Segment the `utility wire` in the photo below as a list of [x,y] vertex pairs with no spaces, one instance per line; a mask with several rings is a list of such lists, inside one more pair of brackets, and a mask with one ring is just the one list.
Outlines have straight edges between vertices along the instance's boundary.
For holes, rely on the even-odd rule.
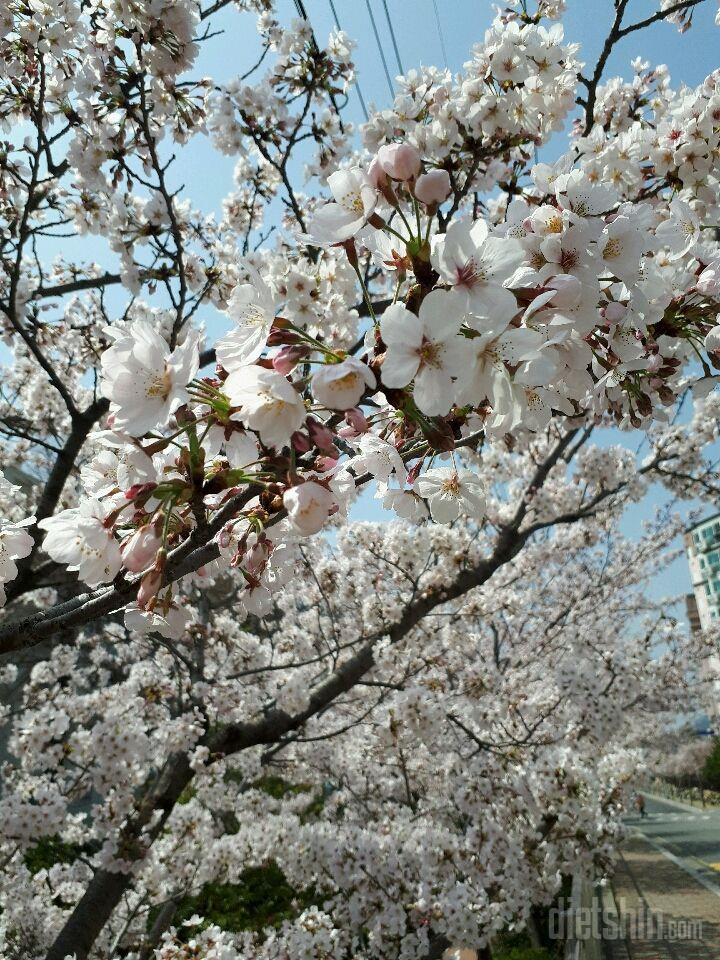
[[[365,101],[361,91],[359,82],[356,78],[354,84],[365,120],[369,121],[369,116]],[[329,0],[329,4],[338,30],[342,30],[335,7],[334,0]]]
[[405,73],[402,64],[394,30],[388,7],[387,0],[382,0],[386,18],[397,63],[400,75]]
[[308,17],[302,0],[294,0],[295,6],[299,16],[309,22],[309,18]]
[[446,48],[441,23],[437,2],[437,0],[432,0],[433,4],[437,30],[440,41],[441,49],[444,61],[445,68],[448,69],[448,61]]
[[375,38],[382,62],[390,94],[391,100],[394,100],[395,95],[393,86],[383,48],[381,42],[371,5],[369,0],[365,0],[367,9],[369,14]]

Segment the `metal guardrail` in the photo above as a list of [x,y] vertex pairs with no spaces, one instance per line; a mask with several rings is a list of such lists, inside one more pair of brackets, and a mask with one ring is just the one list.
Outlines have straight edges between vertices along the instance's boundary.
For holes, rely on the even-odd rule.
[[567,916],[567,936],[564,956],[564,960],[603,960],[602,934],[602,924],[603,908],[602,901],[596,890],[593,880],[576,875],[573,879],[571,888],[570,905]]

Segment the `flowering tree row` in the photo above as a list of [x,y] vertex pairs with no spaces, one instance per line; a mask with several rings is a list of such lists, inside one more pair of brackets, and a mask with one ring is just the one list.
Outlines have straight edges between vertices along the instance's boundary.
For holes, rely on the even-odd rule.
[[[511,561],[471,522],[452,526],[355,525],[341,534],[332,553],[311,542],[303,547],[290,584],[263,616],[240,625],[235,605],[241,586],[230,576],[190,594],[197,619],[180,643],[138,633],[118,622],[53,647],[25,682],[10,724],[10,756],[2,814],[6,879],[2,896],[5,948],[11,956],[129,956],[258,958],[439,956],[450,944],[483,947],[500,930],[530,921],[533,907],[553,898],[563,875],[581,869],[608,870],[620,830],[624,786],[644,763],[638,744],[654,737],[667,718],[710,702],[714,638],[684,636],[663,605],[648,599],[647,586],[680,522],[662,514],[640,541],[625,541],[616,530],[623,504],[642,495],[642,483],[625,460],[632,480],[608,507],[551,531],[553,509],[578,497],[565,468],[543,484],[546,524]],[[276,861],[305,905],[278,930],[240,936],[182,912],[184,901],[211,883],[238,883],[246,868]],[[60,836],[71,852],[60,863],[32,872],[22,854],[43,838]],[[527,459],[510,454],[496,467],[500,483],[542,453],[538,442]],[[282,776],[289,788],[271,800],[264,785],[268,773]],[[598,453],[589,448],[578,467],[594,473]]]

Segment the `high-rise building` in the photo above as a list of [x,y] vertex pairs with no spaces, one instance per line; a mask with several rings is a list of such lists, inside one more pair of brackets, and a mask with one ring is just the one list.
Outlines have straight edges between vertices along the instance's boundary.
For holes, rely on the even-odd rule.
[[688,530],[684,536],[694,593],[694,604],[691,597],[687,598],[688,613],[692,628],[698,627],[705,629],[720,625],[720,512],[700,522]]

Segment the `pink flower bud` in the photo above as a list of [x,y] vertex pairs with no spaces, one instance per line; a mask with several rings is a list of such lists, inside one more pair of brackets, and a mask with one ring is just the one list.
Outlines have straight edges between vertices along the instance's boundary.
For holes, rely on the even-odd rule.
[[155,560],[157,552],[161,544],[161,539],[157,534],[153,524],[146,524],[134,532],[124,546],[122,553],[122,562],[126,569],[134,573],[139,573],[148,568]]
[[[297,344],[302,342],[300,336],[292,331],[282,327],[273,327],[270,332],[267,338],[267,346],[280,346],[290,344]],[[275,322],[279,322],[277,317]]]
[[378,157],[375,157],[370,164],[367,173],[369,179],[372,185],[378,190],[387,184],[387,176],[380,163]]
[[345,421],[359,433],[364,433],[368,431],[370,426],[364,414],[359,408],[355,407],[345,411]]
[[309,437],[299,431],[295,431],[291,436],[291,443],[294,450],[298,453],[306,453],[311,449],[312,443]]
[[394,180],[406,181],[416,177],[421,171],[421,156],[415,147],[407,143],[392,143],[381,146],[378,151],[377,159],[383,171]]
[[137,602],[139,607],[144,610],[155,597],[162,584],[163,571],[153,568],[143,575],[137,597]]
[[267,541],[259,541],[248,550],[243,561],[243,566],[247,573],[256,578],[260,577],[265,569],[272,550],[271,544]]
[[125,498],[130,501],[133,501],[143,496],[152,492],[158,484],[152,482],[146,483],[139,483],[132,486],[125,492]]
[[649,357],[647,364],[647,368],[648,372],[653,373],[657,372],[663,365],[663,361],[662,357],[658,354],[654,354]]
[[295,368],[300,361],[307,357],[309,351],[306,345],[288,345],[283,347],[273,359],[272,363],[275,370],[282,375],[287,375]]
[[418,177],[414,190],[416,198],[421,202],[427,205],[440,204],[447,199],[451,191],[451,184],[449,174],[446,170],[430,170]]
[[322,451],[329,453],[335,453],[333,432],[323,424],[311,417],[307,419],[307,426],[310,439],[313,445]]

